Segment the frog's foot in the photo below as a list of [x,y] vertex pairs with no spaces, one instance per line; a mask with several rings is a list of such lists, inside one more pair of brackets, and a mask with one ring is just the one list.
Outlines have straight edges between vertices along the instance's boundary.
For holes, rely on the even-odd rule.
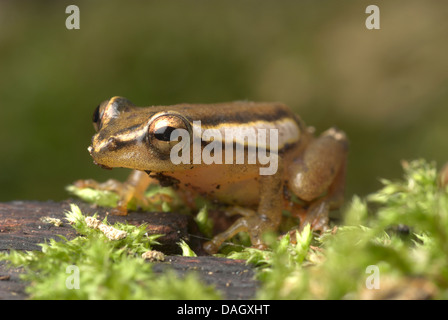
[[119,193],[122,188],[123,183],[113,179],[110,179],[105,182],[101,183],[91,179],[86,179],[88,180],[78,180],[74,182],[74,186],[78,187],[79,188],[89,188],[97,190],[110,191],[116,192]]
[[146,173],[140,171],[134,170],[125,182],[121,182],[111,179],[103,183],[100,183],[94,180],[79,180],[74,183],[75,186],[79,188],[91,188],[96,190],[111,191],[117,193],[119,196],[119,200],[116,208],[111,209],[111,213],[115,215],[127,215],[128,211],[127,210],[128,203],[134,198],[136,198],[137,202],[143,205],[148,205],[147,200],[144,193],[151,181],[151,180]]
[[119,195],[119,199],[117,203],[117,207],[110,210],[113,215],[127,215],[127,206],[133,197],[139,198],[138,201],[146,201],[142,193],[141,195],[137,194],[134,186],[126,182],[121,182],[116,180],[110,179],[105,182],[101,183],[94,180],[88,180],[79,180],[74,183],[75,186],[79,188],[89,188],[102,191],[110,191],[115,193]]
[[303,220],[301,220],[299,230],[301,231],[308,223],[312,230],[320,231],[324,232],[328,229],[330,205],[329,205],[328,201],[323,200],[321,201],[316,201],[315,203],[311,204],[307,211],[307,213]]
[[[307,208],[300,206],[295,206],[292,211],[293,216],[300,219],[300,224],[292,229],[285,233],[289,235],[291,243],[296,243],[296,231],[302,232],[304,228],[308,225],[310,225],[311,230],[324,232],[329,229],[329,212],[331,207],[329,201],[324,199],[322,199],[313,203]],[[279,237],[282,238],[286,235],[285,234]]]
[[243,216],[236,221],[225,231],[215,236],[212,240],[205,243],[203,247],[210,254],[216,253],[224,242],[240,232],[248,232],[252,243],[252,246],[258,248],[266,248],[262,241],[262,235],[264,231],[275,229],[276,225],[267,219],[257,214],[256,211],[250,209],[238,207],[233,207],[225,213],[229,215],[239,214]]

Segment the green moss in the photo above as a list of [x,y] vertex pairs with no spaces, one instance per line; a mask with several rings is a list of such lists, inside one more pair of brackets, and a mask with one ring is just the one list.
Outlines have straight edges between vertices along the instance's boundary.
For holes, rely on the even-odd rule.
[[[114,228],[128,232],[123,240],[109,241],[102,232],[88,227],[82,214],[77,206],[72,205],[71,211],[66,214],[67,219],[80,235],[74,239],[69,241],[63,237],[58,241],[52,239],[47,243],[41,245],[43,251],[31,251],[25,252],[12,250],[9,254],[0,254],[0,260],[9,260],[13,266],[23,266],[25,273],[22,278],[30,283],[26,290],[33,299],[185,299],[189,298],[200,299],[215,299],[220,297],[212,287],[203,285],[195,275],[188,275],[184,278],[179,278],[173,272],[168,272],[161,275],[153,273],[151,264],[146,262],[141,258],[141,254],[151,249],[160,235],[147,236],[146,225],[136,226],[119,223],[114,224]],[[196,293],[192,297],[191,292]],[[105,219],[103,223],[108,224]]]
[[207,237],[211,238],[212,237],[213,225],[213,220],[209,218],[207,205],[205,204],[195,217],[194,219],[201,233]]
[[179,245],[182,250],[182,256],[190,257],[194,257],[198,256],[196,254],[189,246],[185,241],[181,239],[182,240],[178,243]]
[[[435,165],[422,160],[403,163],[404,179],[394,182],[382,179],[383,188],[370,196],[364,201],[355,196],[345,211],[345,223],[341,226],[314,238],[318,246],[310,246],[308,240],[309,231],[305,230],[298,239],[298,245],[301,249],[299,255],[287,245],[288,250],[279,250],[280,244],[276,243],[268,252],[249,251],[248,261],[263,262],[258,275],[263,284],[256,297],[263,299],[334,299],[385,298],[446,298],[448,293],[448,193],[446,189],[440,189],[437,185],[437,173]],[[379,289],[371,288],[365,283],[372,280],[372,269],[377,270]],[[291,259],[298,256],[302,258],[291,264]],[[258,258],[262,253],[264,258]]]

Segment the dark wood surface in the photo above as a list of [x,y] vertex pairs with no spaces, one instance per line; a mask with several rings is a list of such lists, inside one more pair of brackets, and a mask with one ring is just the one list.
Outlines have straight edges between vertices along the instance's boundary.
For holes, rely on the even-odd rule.
[[[162,251],[167,255],[165,262],[155,263],[154,272],[162,272],[168,268],[174,269],[181,276],[187,272],[195,271],[205,283],[214,285],[226,299],[248,299],[253,298],[258,284],[254,277],[254,270],[242,261],[207,256],[202,249],[199,234],[194,222],[190,216],[174,213],[155,212],[147,213],[131,212],[127,217],[108,215],[108,220],[111,224],[117,221],[138,225],[144,223],[148,225],[148,234],[165,234],[157,240],[162,244],[155,249]],[[64,221],[65,214],[70,208],[70,203],[76,203],[85,215],[92,215],[97,212],[100,218],[107,216],[107,208],[96,208],[82,202],[71,200],[60,202],[17,201],[5,203],[0,203],[0,251],[19,250],[40,250],[39,244],[50,238],[59,239],[58,234],[72,240],[77,235],[75,231],[67,222],[58,227],[41,221],[42,217],[58,218]],[[9,268],[5,262],[0,262],[0,299],[24,299],[28,297],[25,291],[26,283],[20,280],[19,275],[23,271],[19,268]],[[179,256],[180,250],[177,244],[183,238],[200,257],[185,257]]]

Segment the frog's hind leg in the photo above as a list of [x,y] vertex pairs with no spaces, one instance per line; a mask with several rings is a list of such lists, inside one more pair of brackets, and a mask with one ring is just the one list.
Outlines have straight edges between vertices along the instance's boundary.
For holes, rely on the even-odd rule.
[[317,230],[324,231],[328,228],[329,218],[329,211],[332,210],[337,209],[342,205],[344,198],[345,176],[346,166],[345,161],[342,167],[333,181],[325,195],[310,204],[306,212],[306,214],[303,220],[301,220],[300,229],[302,229],[305,225],[310,224],[313,230]]
[[244,208],[236,207],[232,207],[226,211],[226,214],[230,216],[236,214],[240,214],[244,216],[237,220],[227,229],[223,232],[213,237],[213,239],[205,243],[203,247],[208,254],[213,254],[217,252],[222,244],[227,240],[232,238],[240,232],[247,232],[252,224],[251,222],[256,216],[256,212],[253,210]]
[[141,203],[145,204],[146,198],[144,197],[144,193],[150,184],[155,182],[145,172],[137,170],[133,170],[126,181],[122,182],[112,179],[108,180],[104,183],[100,183],[94,180],[79,180],[74,183],[74,185],[80,188],[92,188],[97,190],[114,191],[120,196],[117,207],[112,210],[112,214],[119,215],[127,215],[127,205],[134,197]]
[[325,230],[328,226],[329,216],[329,210],[336,209],[343,203],[348,147],[348,142],[344,132],[331,128],[310,143],[302,157],[296,160],[289,169],[289,176],[292,177],[288,182],[288,188],[298,197],[308,203],[305,217],[300,221],[301,229],[308,223],[315,230]]

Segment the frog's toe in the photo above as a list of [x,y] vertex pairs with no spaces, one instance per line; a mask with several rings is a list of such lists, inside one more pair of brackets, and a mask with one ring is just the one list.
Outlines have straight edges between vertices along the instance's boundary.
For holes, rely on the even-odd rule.
[[328,229],[329,219],[329,205],[327,201],[319,201],[310,206],[308,211],[304,220],[300,224],[300,231],[309,223],[313,230],[320,231],[324,231]]
[[203,244],[203,248],[209,255],[214,254],[218,252],[220,245],[218,245],[212,240]]
[[97,186],[99,184],[94,180],[90,179],[86,179],[84,180],[78,180],[73,183],[74,186],[81,189],[86,188],[93,188]]
[[219,249],[222,243],[230,239],[234,236],[240,232],[248,232],[251,240],[252,246],[261,249],[266,248],[262,240],[262,236],[264,232],[271,230],[275,230],[275,225],[270,221],[258,216],[250,216],[248,217],[242,217],[236,221],[225,231],[215,236],[212,240],[208,242],[203,245],[204,249],[209,253],[216,253]]
[[126,216],[128,213],[128,211],[126,207],[120,206],[119,207],[113,208],[110,211],[111,214],[113,215],[122,216]]

